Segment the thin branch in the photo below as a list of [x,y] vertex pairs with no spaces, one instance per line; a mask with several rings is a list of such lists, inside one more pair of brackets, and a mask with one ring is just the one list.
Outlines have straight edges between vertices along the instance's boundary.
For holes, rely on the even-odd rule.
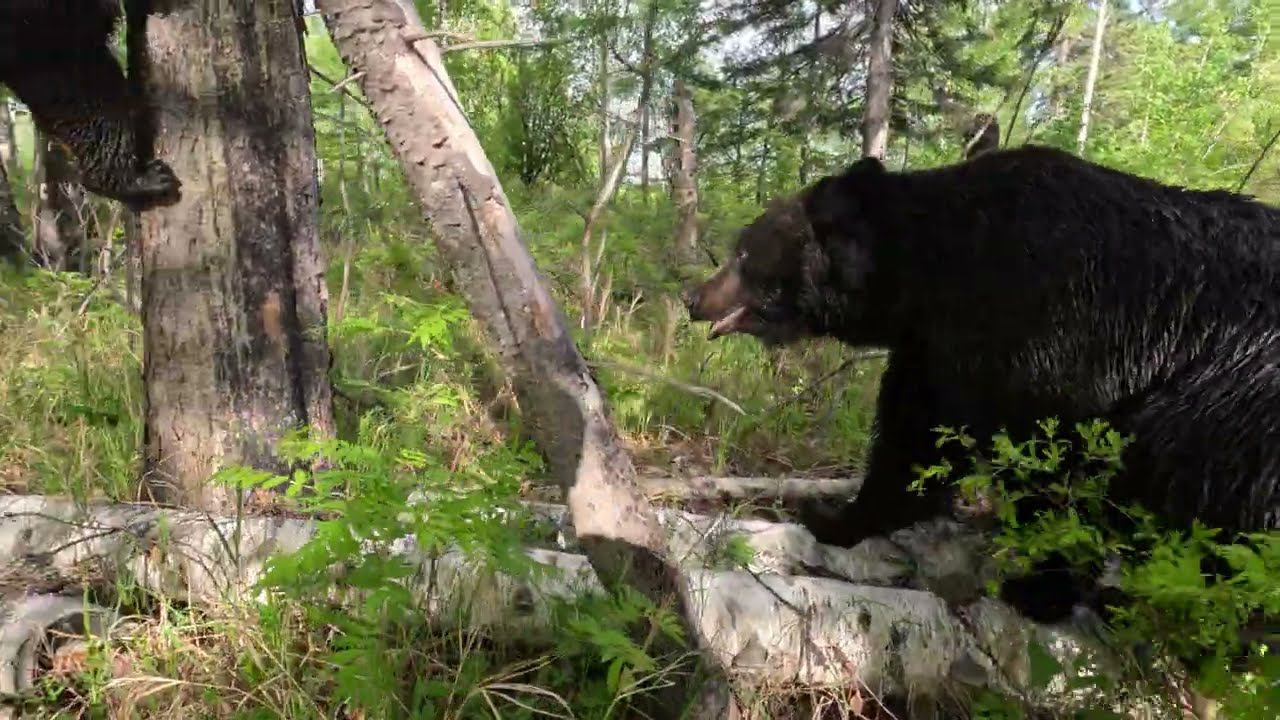
[[769,408],[768,412],[772,412],[805,397],[813,394],[824,384],[836,376],[842,373],[857,363],[871,359],[887,357],[889,351],[881,350],[864,350],[847,359],[838,366],[816,380],[811,384],[796,391],[785,399],[779,401]]
[[1266,144],[1252,165],[1240,181],[1236,189],[1237,194],[1242,191],[1248,183],[1253,175],[1263,162],[1270,151],[1280,139],[1280,129],[1277,130]]
[[86,312],[91,299],[96,292],[104,283],[108,277],[115,273],[123,259],[128,256],[130,248],[127,242],[116,253],[109,263],[107,271],[101,274],[96,278],[94,283],[87,292],[83,300],[78,309],[76,314],[83,316]]
[[741,415],[746,415],[745,411],[736,403],[718,392],[706,387],[695,385],[661,375],[641,367],[610,361],[597,360],[588,361],[588,365],[594,369],[599,367],[614,369],[649,379],[666,383],[691,394],[720,402]]
[[559,39],[538,40],[534,39],[502,39],[478,40],[472,35],[461,33],[445,31],[430,31],[405,33],[405,40],[411,44],[425,40],[447,40],[454,44],[440,44],[441,53],[478,49],[528,48],[546,46],[564,42]]
[[484,40],[460,43],[452,45],[441,46],[442,53],[448,53],[469,50],[492,49],[521,48],[543,47],[559,42],[552,40],[538,40],[527,39],[523,40]]
[[1026,79],[1014,106],[1002,145],[1007,147],[1012,135],[1013,128],[1017,123],[1017,118],[1043,57],[1059,39],[1070,13],[1069,8],[1057,16],[1049,27],[1043,43],[1037,52],[1028,71]]
[[337,92],[346,87],[350,83],[364,76],[365,72],[361,71],[347,76],[347,77],[332,86],[331,92]]
[[353,100],[372,113],[372,108],[364,98],[359,96],[349,87],[349,83],[358,79],[364,74],[359,72],[355,73],[340,81],[335,80],[308,63],[308,68],[311,74],[325,82],[331,86],[331,92],[340,92]]
[[635,75],[641,75],[641,70],[637,66],[631,63],[624,58],[622,56],[614,45],[610,42],[609,46],[609,50],[616,61],[620,64],[629,72]]

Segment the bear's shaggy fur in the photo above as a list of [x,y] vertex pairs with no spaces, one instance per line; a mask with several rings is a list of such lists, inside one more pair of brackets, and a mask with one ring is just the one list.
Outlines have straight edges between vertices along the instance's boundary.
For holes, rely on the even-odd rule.
[[[167,164],[148,157],[151,143],[138,139],[146,111],[133,92],[108,44],[121,17],[120,0],[0,0],[0,80],[30,109],[38,129],[70,148],[77,161],[83,186],[91,192],[122,201],[138,209],[176,200],[180,184]],[[129,10],[145,13],[145,2],[132,2]]]
[[1280,528],[1280,211],[1236,194],[1179,189],[1097,165],[1053,149],[1027,147],[987,152],[953,166],[915,172],[889,173],[874,159],[863,159],[841,175],[824,178],[793,199],[776,203],[741,233],[736,253],[713,277],[686,297],[692,319],[713,322],[712,336],[744,331],[772,344],[828,335],[852,345],[886,347],[891,353],[878,396],[876,429],[862,490],[852,502],[801,518],[823,542],[846,546],[951,511],[952,494],[938,482],[922,496],[909,491],[915,465],[928,466],[940,460],[934,427],[965,427],[980,440],[1004,428],[1024,438],[1041,418],[1056,417],[1066,426],[1098,416],[1134,438],[1111,490],[1117,500],[1141,503],[1173,526],[1186,527],[1195,519],[1231,532]]

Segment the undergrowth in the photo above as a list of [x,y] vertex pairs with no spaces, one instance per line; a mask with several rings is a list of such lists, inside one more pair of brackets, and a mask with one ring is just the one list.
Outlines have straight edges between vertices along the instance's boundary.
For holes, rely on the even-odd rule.
[[[993,553],[997,575],[990,589],[993,595],[1002,579],[1027,572],[1036,562],[1057,555],[1084,572],[1110,564],[1117,569],[1111,582],[1120,592],[1104,634],[1107,646],[1127,660],[1128,687],[1145,687],[1155,696],[1170,697],[1169,678],[1185,672],[1192,687],[1222,703],[1219,716],[1242,720],[1269,720],[1280,716],[1280,659],[1269,653],[1265,640],[1276,641],[1275,619],[1280,617],[1280,537],[1275,533],[1250,533],[1235,539],[1197,522],[1190,530],[1171,529],[1140,505],[1119,503],[1107,491],[1123,468],[1122,453],[1131,440],[1100,420],[1077,424],[1067,433],[1055,419],[1046,419],[1030,438],[1014,438],[1002,431],[982,446],[962,429],[938,427],[938,446],[960,445],[967,460],[958,467],[949,462],[921,470],[918,488],[932,482],[954,482],[967,505],[980,508],[994,520]],[[1120,685],[1116,679],[1097,676],[1077,681],[1098,693],[1089,718],[1113,717]],[[1042,685],[1064,670],[1044,648],[1029,648]],[[1008,700],[986,698],[983,718],[1024,717]],[[1226,572],[1205,572],[1225,564]],[[1265,625],[1258,638],[1259,617]],[[1034,512],[1019,512],[1027,504]]]

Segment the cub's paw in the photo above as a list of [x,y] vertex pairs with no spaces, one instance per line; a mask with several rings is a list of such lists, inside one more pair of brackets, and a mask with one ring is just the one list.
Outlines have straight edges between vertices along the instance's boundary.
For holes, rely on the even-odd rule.
[[156,206],[174,204],[180,197],[181,183],[171,168],[160,159],[153,159],[145,164],[128,189],[126,200],[136,211]]

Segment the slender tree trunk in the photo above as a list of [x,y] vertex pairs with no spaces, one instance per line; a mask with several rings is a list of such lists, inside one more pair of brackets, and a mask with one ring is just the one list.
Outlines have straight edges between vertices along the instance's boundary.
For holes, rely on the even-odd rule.
[[13,117],[8,96],[0,95],[0,169],[5,170],[10,177],[15,174],[18,164],[16,136]]
[[755,203],[762,206],[766,200],[768,195],[767,188],[767,179],[770,157],[772,150],[769,137],[764,138],[756,174]]
[[870,0],[875,3],[869,50],[868,71],[866,86],[866,104],[862,128],[864,156],[872,156],[883,159],[888,147],[891,97],[893,92],[892,45],[895,18],[899,0]]
[[78,269],[86,244],[86,227],[82,215],[86,200],[84,188],[78,183],[74,163],[67,148],[37,132],[37,150],[40,155],[38,197],[34,227],[33,256],[42,267],[57,270]]
[[1077,154],[1083,156],[1087,142],[1093,100],[1102,52],[1106,22],[1108,13],[1108,0],[1099,0],[1097,15],[1089,66],[1085,84],[1080,126],[1077,141]]
[[138,70],[157,109],[156,153],[185,181],[180,203],[142,214],[142,287],[146,413],[144,467],[146,484],[155,499],[213,510],[234,509],[237,498],[208,482],[213,473],[233,464],[280,472],[287,470],[275,446],[285,432],[305,424],[321,435],[333,432],[332,401],[327,375],[330,360],[325,337],[327,295],[319,251],[316,163],[308,84],[294,6],[291,2],[224,3],[213,0],[194,0],[145,19],[147,54]]
[[[589,332],[597,321],[593,313],[596,297],[595,289],[599,261],[603,254],[604,235],[602,230],[600,248],[593,263],[592,240],[598,225],[616,193],[638,134],[638,124],[632,121],[622,144],[613,157],[613,162],[602,179],[596,198],[584,221],[584,228],[581,244],[580,296],[582,308],[581,327]],[[642,112],[639,106],[636,111],[637,116]]]
[[[497,176],[463,113],[437,47],[427,36],[419,19],[396,0],[319,0],[335,44],[351,70],[361,73],[359,81],[399,159],[402,170],[432,226],[434,240],[451,267],[472,312],[485,329],[513,382],[526,426],[547,457],[551,471],[564,487],[574,526],[595,571],[606,587],[631,586],[663,606],[675,601],[687,639],[698,637],[691,615],[696,601],[667,552],[665,536],[654,510],[637,488],[634,468],[608,417],[604,399],[569,333],[568,323],[537,271]],[[680,668],[668,678],[679,697],[667,696],[651,717],[678,717],[696,690]],[[705,707],[725,695],[706,693],[692,717],[725,717],[724,711]],[[652,635],[655,653],[674,650],[665,638]]]
[[26,243],[20,214],[17,208],[14,195],[5,163],[0,162],[0,260],[8,260],[15,263],[20,262],[26,253],[25,247]]
[[651,117],[650,106],[655,68],[653,38],[654,26],[657,16],[656,1],[650,0],[646,17],[642,45],[641,76],[641,97],[643,101],[640,108],[641,112],[640,120],[641,186],[642,197],[648,202],[650,183],[651,127]]
[[1055,71],[1047,102],[1047,114],[1051,122],[1057,120],[1062,112],[1062,108],[1067,88],[1061,77],[1062,70],[1067,66],[1073,41],[1071,36],[1064,31],[1058,42],[1055,46],[1053,54]]
[[672,151],[674,158],[674,169],[671,180],[672,200],[677,212],[676,255],[681,261],[688,261],[695,257],[698,237],[697,215],[698,211],[698,192],[696,179],[697,157],[695,145],[696,137],[696,123],[692,94],[682,81],[677,78],[673,88],[673,136],[676,141]]
[[599,176],[602,182],[607,174],[610,163],[610,119],[611,81],[609,63],[608,38],[606,33],[602,31],[600,35],[598,53],[600,93]]
[[[815,9],[812,31],[812,42],[815,49],[809,73],[808,103],[810,108],[814,107],[818,100],[818,91],[822,84],[822,71],[821,54],[816,51],[821,35],[821,22],[822,10],[819,4]],[[805,138],[800,150],[799,182],[802,187],[807,186],[812,169],[812,133],[816,128],[816,123],[812,114],[806,124],[810,129],[811,133],[809,137]]]

